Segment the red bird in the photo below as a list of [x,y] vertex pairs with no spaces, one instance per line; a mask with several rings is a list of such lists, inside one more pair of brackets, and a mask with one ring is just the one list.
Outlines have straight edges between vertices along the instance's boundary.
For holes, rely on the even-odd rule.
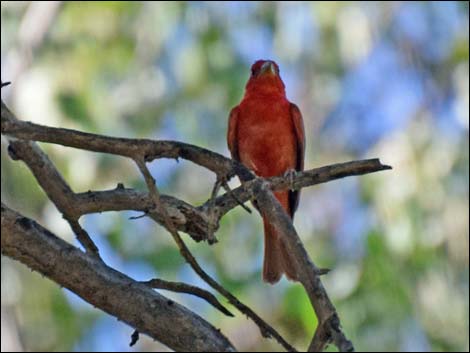
[[[232,158],[241,162],[258,176],[265,177],[278,176],[294,170],[302,171],[304,166],[305,137],[302,116],[298,107],[286,99],[285,86],[279,75],[279,67],[274,61],[266,60],[258,60],[252,65],[250,77],[246,86],[245,95],[240,104],[232,109],[230,114],[227,139]],[[290,280],[298,280],[298,276],[291,260],[291,256],[288,252],[279,235],[267,219],[263,217],[265,240],[265,245],[263,269],[263,280],[270,283],[277,283],[284,272]],[[299,191],[282,191],[274,193],[277,199],[292,219],[299,203]]]

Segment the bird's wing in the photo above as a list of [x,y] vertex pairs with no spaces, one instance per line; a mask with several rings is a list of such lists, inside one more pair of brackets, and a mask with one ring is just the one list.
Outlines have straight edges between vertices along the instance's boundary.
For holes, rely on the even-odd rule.
[[[291,118],[293,122],[294,130],[295,135],[297,144],[296,149],[296,165],[295,169],[298,171],[303,171],[304,167],[305,143],[305,134],[303,120],[301,113],[299,109],[295,104],[291,103],[290,106],[290,112]],[[299,203],[300,191],[289,191],[289,208],[292,219]]]
[[228,148],[229,148],[232,158],[233,159],[239,161],[240,159],[239,157],[238,146],[237,125],[238,121],[239,111],[238,106],[232,109],[229,116],[229,123],[227,135]]

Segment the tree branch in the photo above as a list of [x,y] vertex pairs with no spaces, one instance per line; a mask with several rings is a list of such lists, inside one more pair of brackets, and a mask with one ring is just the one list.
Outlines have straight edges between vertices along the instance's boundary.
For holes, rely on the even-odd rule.
[[[137,155],[137,158],[144,158],[148,161],[157,158],[184,158],[192,161],[215,172],[219,176],[231,176],[235,173],[244,181],[243,185],[215,199],[213,212],[220,217],[213,222],[216,231],[219,219],[233,208],[242,203],[253,200],[252,184],[253,174],[240,164],[221,155],[196,146],[173,141],[159,141],[115,138],[81,132],[73,130],[53,128],[20,121],[2,104],[2,133],[18,138],[59,144],[91,151],[109,153],[125,156]],[[72,197],[74,202],[65,204],[74,204],[73,211],[80,215],[97,212],[127,210],[146,211],[151,204],[148,195],[129,189],[118,188],[114,190],[91,192],[79,194],[75,197],[64,195],[69,201]],[[349,176],[371,173],[391,169],[390,165],[382,165],[378,159],[371,159],[335,164],[298,173],[294,176],[292,185],[296,189],[314,185]],[[176,228],[181,231],[188,233],[196,241],[207,240],[207,234],[209,230],[210,208],[208,203],[196,208],[182,201],[163,194],[161,197]],[[287,177],[274,177],[266,179],[274,191],[285,190],[291,188],[291,180]],[[163,225],[163,216],[157,213],[158,222]],[[141,152],[135,152],[134,148],[139,145],[143,146]],[[35,133],[36,127],[41,132]],[[22,154],[21,159],[28,158]],[[30,156],[29,160],[37,157]],[[153,151],[150,157],[149,150]]]
[[[268,188],[273,191],[278,191],[290,189],[298,190],[302,188],[315,185],[350,176],[361,175],[381,171],[392,169],[390,166],[381,164],[380,159],[365,159],[367,160],[352,161],[343,163],[339,163],[296,173],[294,177],[286,176],[279,176],[267,178],[256,178],[263,180]],[[216,198],[214,207],[218,209],[217,212],[221,217],[240,203],[246,202],[254,199],[254,185],[259,182],[253,179],[242,183],[242,185],[223,195]],[[210,207],[209,201],[198,208],[204,210]]]
[[93,305],[125,322],[176,351],[235,351],[234,347],[222,333],[199,316],[180,305],[155,292],[147,285],[137,282],[123,274],[107,266],[102,262],[65,242],[32,220],[10,209],[2,203],[1,210],[1,250],[3,254],[21,262],[33,270],[37,271],[64,287],[72,291]]
[[[66,214],[72,219],[77,219],[83,215],[108,211],[116,211],[131,210],[147,212],[152,208],[152,202],[147,193],[141,192],[126,188],[121,184],[112,190],[80,193],[74,193],[65,181],[54,165],[37,144],[22,140],[10,141],[9,150],[10,157],[15,160],[22,160],[31,171],[40,185],[61,213]],[[173,223],[178,229],[191,235],[196,242],[205,239],[207,226],[207,216],[202,212],[184,201],[165,195],[161,195],[161,199]],[[158,223],[163,224],[163,216],[156,212],[155,217]]]
[[254,181],[253,189],[260,212],[264,217],[268,218],[277,231],[291,256],[296,273],[299,274],[299,279],[306,291],[318,319],[318,325],[312,342],[308,351],[322,351],[328,343],[333,342],[340,350],[351,351],[355,350],[352,343],[346,338],[340,327],[340,322],[335,308],[331,302],[326,291],[321,282],[320,277],[322,271],[313,263],[303,245],[294,227],[290,218],[276,199],[270,189],[269,185],[261,179]]
[[190,251],[180,236],[177,231],[171,232],[170,233],[173,237],[179,249],[181,254],[193,269],[206,283],[225,297],[234,306],[242,313],[244,314],[249,318],[258,326],[263,337],[270,338],[272,337],[288,351],[294,352],[297,350],[292,346],[271,326],[260,317],[249,307],[240,301],[206,272],[204,271]]
[[[155,182],[143,160],[137,157],[136,162],[145,179],[150,194],[137,196],[141,208],[150,214],[151,218],[166,227],[176,242],[182,255],[197,273],[216,290],[229,299],[232,304],[249,317],[259,326],[264,337],[273,337],[289,351],[296,351],[280,334],[264,321],[252,310],[241,302],[212,278],[202,269],[181,238],[174,225],[170,214],[162,203],[161,198],[156,187]],[[10,156],[16,160],[21,159],[26,163],[57,208],[65,214],[70,214],[74,219],[79,217],[80,202],[80,194],[86,200],[90,200],[96,205],[97,198],[92,193],[74,194],[50,160],[35,143],[20,140],[11,142],[9,148]],[[2,101],[2,125],[5,117],[12,123],[20,122],[8,110],[8,115],[3,115],[5,106]],[[114,207],[119,204],[107,197],[101,200]],[[122,192],[126,190],[120,185],[113,191]],[[204,215],[204,224],[207,224],[207,217]],[[75,228],[78,223],[71,223]],[[142,203],[143,198],[147,200]]]
[[144,161],[140,159],[135,159],[136,163],[146,182],[150,196],[158,212],[163,215],[164,225],[172,236],[179,249],[181,254],[197,274],[207,283],[225,297],[241,312],[249,317],[259,328],[264,337],[272,337],[278,341],[283,347],[289,351],[296,351],[294,347],[289,344],[279,333],[262,319],[250,308],[241,302],[232,294],[202,269],[196,259],[191,253],[169,218],[160,200],[160,195],[154,179],[147,167]]
[[76,213],[73,201],[75,195],[72,190],[54,166],[46,154],[34,142],[17,140],[11,142],[8,148],[9,156],[14,160],[23,159],[38,181],[40,185],[57,208],[62,214],[64,219],[66,219],[76,236],[78,240],[86,250],[87,252],[100,259],[99,251],[89,235],[79,224],[78,219],[81,215]]
[[129,157],[134,160],[143,159],[148,162],[158,158],[169,158],[176,159],[181,158],[191,161],[212,171],[218,176],[229,179],[236,174],[247,180],[255,176],[241,164],[219,154],[197,146],[175,141],[157,141],[146,139],[119,138],[87,133],[69,129],[49,127],[19,120],[14,116],[2,102],[1,119],[1,129],[2,133],[19,139],[52,143],[92,151]]
[[[31,142],[13,141],[10,145],[10,154],[13,159],[22,159],[33,172],[38,181],[61,212],[75,222],[83,214],[102,211],[132,209],[144,212],[167,229],[173,237],[182,255],[200,277],[227,298],[234,305],[258,324],[264,336],[275,337],[287,350],[295,350],[271,327],[220,285],[201,268],[179,235],[178,231],[185,231],[197,241],[206,239],[217,229],[220,218],[233,208],[247,201],[256,199],[262,214],[269,218],[282,236],[282,240],[295,260],[295,266],[300,274],[300,281],[307,292],[318,319],[318,325],[309,348],[310,351],[323,350],[328,343],[333,343],[342,351],[352,351],[354,347],[341,330],[339,317],[318,276],[326,272],[316,267],[309,257],[288,216],[274,197],[272,191],[301,188],[353,175],[358,175],[391,169],[376,159],[347,162],[309,170],[290,177],[257,178],[241,164],[214,152],[181,142],[118,138],[86,133],[68,129],[54,128],[17,120],[2,102],[2,133],[23,140],[47,142],[96,152],[109,153],[131,158],[136,162],[146,182],[149,192],[145,194],[119,185],[116,189],[75,194],[68,186],[53,165],[38,147]],[[241,186],[215,198],[220,185],[216,185],[210,199],[200,207],[194,207],[180,200],[159,193],[154,180],[145,163],[158,158],[180,158],[189,160],[214,172],[220,183],[237,174],[243,182]]]
[[234,315],[223,306],[212,293],[198,287],[179,282],[173,282],[167,281],[160,279],[154,279],[147,281],[141,283],[147,284],[153,288],[174,291],[172,292],[177,292],[191,294],[205,300],[227,316],[233,317]]

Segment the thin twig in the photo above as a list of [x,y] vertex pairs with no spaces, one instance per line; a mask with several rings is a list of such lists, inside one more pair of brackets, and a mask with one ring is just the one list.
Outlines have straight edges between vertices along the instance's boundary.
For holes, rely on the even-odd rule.
[[[141,211],[148,215],[148,210],[153,207],[148,193],[139,192],[133,189],[117,187],[113,189],[104,191],[89,191],[81,193],[74,193],[52,162],[36,143],[28,141],[19,140],[9,142],[8,153],[13,160],[21,160],[26,164],[50,199],[62,213],[76,219],[83,215],[93,213],[99,213],[107,211],[121,211],[128,210]],[[207,216],[204,212],[183,201],[167,195],[161,195],[161,200],[171,217],[174,225],[180,230],[189,234],[196,241],[201,241],[206,238],[207,230]],[[163,223],[161,215],[157,213],[155,220],[161,224]]]
[[191,253],[184,242],[169,218],[166,214],[166,210],[162,206],[160,202],[160,196],[154,179],[143,160],[135,159],[136,163],[146,182],[150,196],[154,202],[157,209],[163,215],[164,221],[164,225],[173,237],[179,249],[181,254],[199,276],[214,289],[228,299],[231,304],[235,306],[238,310],[252,319],[258,326],[263,336],[268,338],[273,336],[287,351],[296,351],[296,349],[292,346],[273,328],[258,316],[254,311],[244,304],[242,303],[233,295],[204,271],[195,258]]
[[79,216],[75,211],[76,204],[72,200],[75,194],[44,152],[40,148],[36,143],[28,141],[16,140],[18,141],[11,141],[8,148],[9,155],[14,159],[22,159],[34,175],[43,189],[59,211],[69,224],[77,239],[87,252],[100,259],[99,250],[89,235],[81,226],[78,221]]
[[137,342],[139,339],[139,332],[140,331],[136,330],[132,333],[131,338],[131,340],[129,344],[130,347],[134,346]]
[[86,230],[82,228],[78,221],[79,220],[74,219],[66,218],[72,229],[76,235],[78,241],[82,244],[86,251],[92,255],[100,260],[102,260],[100,256],[98,247],[94,243],[89,235],[86,231]]
[[308,352],[318,352],[323,351],[330,342],[334,343],[340,352],[350,352],[354,351],[354,347],[351,341],[346,338],[340,327],[340,322],[337,313],[334,313],[331,317],[320,323],[316,330],[308,349]]
[[11,209],[2,202],[1,207],[1,250],[2,254],[20,262],[73,292],[92,305],[128,324],[143,334],[161,342],[174,351],[186,351],[190,350],[203,352],[220,351],[235,351],[234,347],[223,333],[200,316],[176,302],[168,303],[168,298],[100,261],[60,238],[31,219]]
[[119,138],[83,132],[71,129],[55,128],[18,120],[12,119],[13,115],[2,102],[1,118],[1,133],[21,139],[52,143],[98,152],[124,156],[134,159],[139,158],[147,162],[160,158],[169,158],[174,159],[179,157],[191,161],[208,169],[220,176],[224,175],[228,179],[236,174],[247,179],[254,177],[252,173],[241,164],[212,151],[186,143],[174,141],[157,141],[146,139]]
[[251,319],[259,328],[263,337],[267,338],[272,337],[278,341],[287,351],[296,351],[296,349],[291,345],[273,328],[260,317],[251,309],[246,305],[241,302],[233,295],[203,270],[182,239],[178,232],[170,233],[174,238],[174,239],[182,255],[198,275],[208,284],[214,289],[227,298],[229,302],[233,305],[242,313]]
[[132,216],[127,219],[131,220],[135,220],[143,218],[147,216],[148,216],[148,212],[143,213],[142,215],[136,216]]
[[[279,176],[267,178],[258,178],[243,182],[242,185],[234,189],[229,193],[219,196],[215,201],[216,207],[220,207],[219,214],[223,215],[241,203],[254,199],[253,187],[258,181],[255,179],[260,179],[273,191],[289,190],[292,186],[296,191],[302,188],[319,184],[350,176],[354,176],[393,169],[392,167],[381,163],[380,160],[375,158],[334,164],[301,172],[297,172],[293,177],[292,183],[289,176]],[[200,207],[205,207],[209,201]]]
[[219,211],[215,207],[215,200],[219,192],[222,181],[221,179],[217,178],[216,182],[215,182],[212,190],[211,197],[208,202],[208,224],[207,239],[209,244],[213,244],[217,242],[217,239],[214,234],[216,229],[218,228],[218,221],[220,218],[217,213]]
[[154,279],[147,281],[141,283],[147,284],[153,288],[160,289],[169,290],[175,292],[185,293],[194,295],[201,298],[205,300],[213,306],[223,313],[228,316],[233,317],[234,315],[223,306],[217,299],[213,294],[201,288],[184,283],[178,282],[173,282],[167,281],[160,279]]
[[[254,198],[252,190],[253,181],[248,181],[252,175],[249,170],[222,155],[195,146],[173,141],[159,141],[117,138],[91,134],[65,129],[60,129],[19,121],[14,116],[2,102],[2,133],[18,138],[60,144],[85,150],[130,156],[150,159],[155,158],[185,158],[220,175],[230,176],[230,171],[236,172],[244,181],[242,185],[219,197],[215,201],[220,218],[232,209]],[[145,211],[150,201],[145,194],[141,194],[131,189],[116,190],[76,194],[76,197],[69,197],[66,204],[75,206],[71,209],[79,215],[98,212],[109,211],[131,210]],[[370,173],[391,169],[391,167],[380,163],[378,159],[346,162],[309,170],[296,174],[293,181],[295,189],[306,187],[348,176]],[[196,241],[204,240],[207,236],[208,225],[207,220],[207,203],[196,208],[180,200],[167,196],[162,196],[169,213],[177,215],[181,222],[174,222],[177,229],[188,233]],[[290,181],[285,177],[265,178],[274,191],[290,189]],[[163,225],[163,218],[160,214],[156,221]],[[147,156],[149,152],[151,157]]]
[[227,194],[234,199],[237,203],[239,205],[246,211],[250,214],[252,213],[251,209],[247,206],[240,200],[238,199],[234,193],[232,193],[232,191],[230,187],[226,181],[224,181],[223,184],[222,184]]
[[[388,165],[382,165],[378,159],[341,163],[302,172],[290,177],[255,178],[253,174],[239,163],[214,152],[181,142],[115,138],[65,129],[47,127],[17,120],[2,101],[1,118],[2,133],[19,139],[52,143],[98,152],[120,155],[134,159],[145,179],[149,191],[148,195],[130,189],[118,188],[106,191],[75,194],[70,188],[43,152],[34,143],[23,141],[11,141],[9,152],[13,159],[21,159],[26,163],[50,198],[67,219],[75,220],[76,233],[80,234],[85,245],[90,236],[78,225],[78,218],[85,213],[130,209],[147,212],[155,221],[165,226],[176,242],[182,255],[198,275],[256,323],[264,336],[276,338],[287,350],[295,350],[277,332],[220,285],[201,268],[179,235],[178,230],[186,231],[197,241],[207,238],[217,226],[219,219],[231,209],[248,201],[256,199],[262,213],[269,216],[295,260],[295,267],[302,270],[300,280],[308,294],[317,315],[319,324],[308,350],[321,350],[329,343],[333,343],[341,350],[352,350],[353,346],[342,331],[339,318],[318,276],[327,273],[327,269],[318,269],[309,258],[289,218],[274,197],[272,191],[301,188],[353,175],[360,175],[390,169]],[[231,191],[226,183],[221,183],[227,194],[215,197],[220,186],[215,185],[210,200],[200,207],[194,207],[170,196],[160,195],[154,179],[144,163],[157,158],[175,158],[179,157],[189,160],[212,171],[224,181],[237,174],[243,185]],[[83,247],[93,249],[89,243]],[[219,217],[215,221],[210,219],[215,216]]]
[[333,342],[338,348],[343,347],[349,347],[350,351],[354,350],[352,343],[349,341],[341,330],[340,321],[335,308],[331,302],[326,291],[321,282],[320,275],[324,270],[318,268],[310,258],[299,237],[292,223],[291,219],[274,196],[268,184],[261,179],[255,181],[254,188],[257,204],[263,217],[267,217],[272,225],[276,228],[279,235],[289,254],[293,255],[291,264],[296,271],[299,280],[307,293],[318,320],[318,325],[310,349],[317,350],[322,350],[328,343]]

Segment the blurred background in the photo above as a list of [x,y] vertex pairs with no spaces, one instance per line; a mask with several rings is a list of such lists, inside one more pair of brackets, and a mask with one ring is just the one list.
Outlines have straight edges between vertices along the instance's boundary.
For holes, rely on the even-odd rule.
[[[356,159],[378,157],[395,169],[367,176],[353,177],[304,189],[294,224],[316,264],[334,270],[323,280],[340,314],[344,330],[359,351],[469,351],[469,2],[251,2],[247,3],[229,2],[120,2],[46,3],[1,1],[1,80],[14,82],[2,91],[3,100],[22,120],[115,136],[180,140],[229,155],[226,143],[228,111],[242,99],[251,63],[260,58],[278,61],[289,99],[297,104],[303,113],[307,138],[306,169]],[[160,351],[168,348],[143,336],[134,349],[128,346],[132,329],[22,265],[1,256],[1,350],[50,351]],[[198,244],[184,236],[204,268],[302,350],[308,346],[316,323],[309,301],[300,285],[283,280],[273,287],[261,281],[263,247],[261,217],[236,208],[223,218],[216,245]],[[191,283],[207,288],[185,263],[168,233],[145,218],[129,220],[135,211],[84,216],[81,221],[101,250],[105,262],[140,281],[154,277]],[[50,145],[41,144],[76,192],[116,187],[119,182],[145,191],[145,186],[134,165],[126,159]],[[2,136],[1,163],[2,201],[76,245],[72,232],[22,163],[11,161],[6,154],[7,140]],[[162,191],[197,205],[209,198],[215,175],[186,161],[158,160],[149,165]],[[233,308],[236,318],[227,318],[198,298],[165,292],[169,296],[197,312],[223,331],[239,350],[282,350],[274,341],[262,339],[257,328]]]

